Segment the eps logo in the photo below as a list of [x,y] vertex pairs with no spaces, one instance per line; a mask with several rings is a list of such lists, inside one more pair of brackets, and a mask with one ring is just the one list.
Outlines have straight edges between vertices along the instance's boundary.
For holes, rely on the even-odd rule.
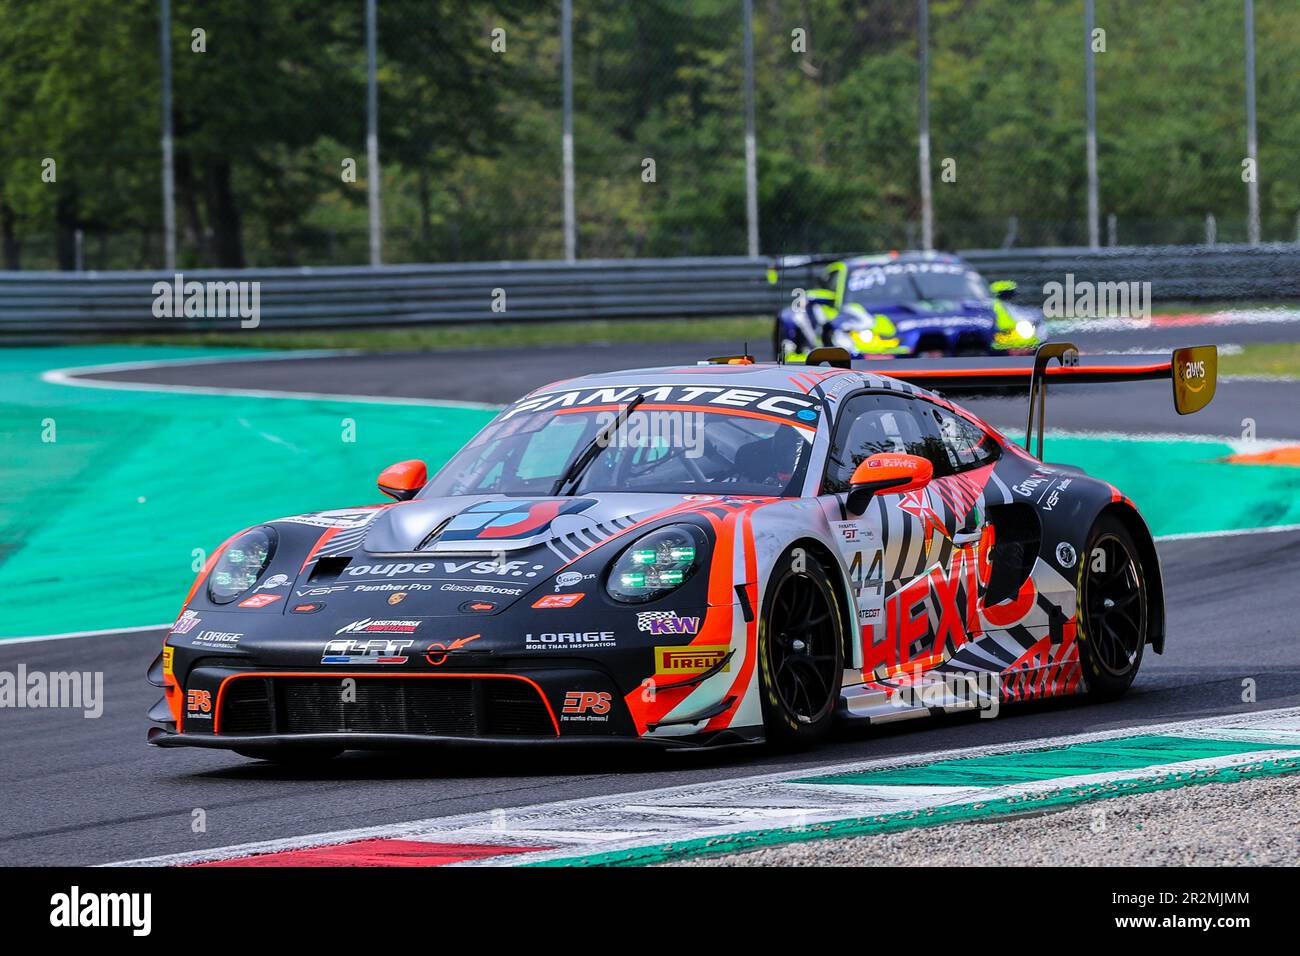
[[599,716],[607,715],[611,708],[612,697],[609,692],[568,691],[565,696],[562,713],[566,715],[578,715],[591,714]]

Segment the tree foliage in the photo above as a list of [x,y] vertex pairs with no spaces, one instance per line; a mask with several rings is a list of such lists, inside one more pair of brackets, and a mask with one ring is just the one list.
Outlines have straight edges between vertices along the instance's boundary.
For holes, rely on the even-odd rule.
[[[174,124],[181,259],[184,267],[366,262],[366,86],[362,0],[173,0]],[[379,0],[381,162],[387,261],[553,257],[562,254],[559,0]],[[575,4],[575,155],[581,256],[739,254],[745,238],[743,36],[739,0],[588,0]],[[155,267],[161,263],[160,78],[157,0],[0,0],[0,228],[6,267],[71,267],[78,232],[93,267]],[[764,252],[882,248],[915,241],[918,214],[916,5],[911,0],[755,0],[760,227]],[[954,247],[1079,242],[1086,236],[1082,0],[932,0],[930,105],[937,241]],[[1118,219],[1121,241],[1199,241],[1207,213],[1219,218],[1221,240],[1244,237],[1244,71],[1241,3],[1097,0],[1105,50],[1096,54],[1102,209]],[[1260,179],[1266,238],[1295,238],[1300,189],[1291,159],[1300,143],[1300,5],[1266,3],[1257,10]],[[57,164],[54,182],[42,176],[48,158]]]

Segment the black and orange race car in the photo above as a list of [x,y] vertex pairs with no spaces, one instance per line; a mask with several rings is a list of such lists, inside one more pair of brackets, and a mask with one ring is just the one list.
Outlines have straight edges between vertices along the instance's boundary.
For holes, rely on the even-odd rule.
[[[1162,578],[1152,537],[1133,503],[1112,485],[1042,458],[1043,395],[1049,385],[1147,379],[1172,380],[1177,411],[1196,411],[1214,396],[1216,349],[1181,349],[1166,357],[1080,357],[1072,346],[1053,344],[1031,358],[891,366],[890,374],[856,368],[842,349],[815,350],[805,365],[756,364],[747,355],[681,367],[591,375],[541,388],[508,406],[431,478],[416,459],[390,466],[378,480],[390,503],[277,519],[240,531],[218,549],[202,570],[148,675],[164,694],[150,713],[152,744],[230,749],[251,757],[294,759],[333,755],[345,749],[414,747],[451,742],[712,745],[768,740],[786,746],[814,741],[837,719],[883,721],[948,709],[1062,695],[1117,696],[1131,684],[1147,649],[1164,650]],[[963,408],[926,388],[940,383],[944,392],[1030,387],[1030,425],[1022,448]]]

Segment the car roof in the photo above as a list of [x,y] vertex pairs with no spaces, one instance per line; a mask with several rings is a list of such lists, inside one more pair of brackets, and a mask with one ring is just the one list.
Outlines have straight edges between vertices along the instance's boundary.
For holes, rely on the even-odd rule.
[[843,260],[849,268],[906,263],[934,263],[967,265],[959,256],[950,253],[929,251],[902,251],[902,252],[854,257]]
[[911,395],[932,396],[927,390],[892,377],[861,370],[773,363],[719,364],[706,362],[696,365],[653,367],[591,374],[551,383],[531,392],[533,396],[590,387],[664,386],[673,385],[757,388],[814,393],[820,398],[832,385],[835,391],[875,388]]

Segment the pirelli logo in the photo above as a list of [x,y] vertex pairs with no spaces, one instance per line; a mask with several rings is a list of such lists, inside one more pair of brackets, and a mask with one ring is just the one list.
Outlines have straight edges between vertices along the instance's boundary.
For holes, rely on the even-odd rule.
[[[656,674],[697,674],[711,669],[724,659],[730,651],[729,646],[707,645],[689,645],[691,646],[655,647]],[[721,669],[725,672],[730,670],[729,663]]]

